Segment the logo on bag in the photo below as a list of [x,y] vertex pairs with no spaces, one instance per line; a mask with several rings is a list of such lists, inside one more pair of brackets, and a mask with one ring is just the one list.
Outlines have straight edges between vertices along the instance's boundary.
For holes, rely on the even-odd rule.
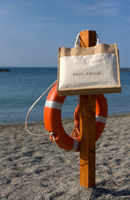
[[73,76],[79,76],[92,75],[100,75],[102,73],[100,72],[88,72],[84,73],[73,73]]

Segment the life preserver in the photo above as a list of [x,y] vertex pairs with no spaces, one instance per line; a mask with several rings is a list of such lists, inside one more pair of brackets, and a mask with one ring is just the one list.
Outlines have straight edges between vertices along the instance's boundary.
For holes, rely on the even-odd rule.
[[[80,138],[79,137],[73,138],[68,135],[67,134],[64,129],[62,125],[61,118],[61,113],[62,105],[66,97],[67,96],[59,96],[58,92],[57,91],[57,82],[50,91],[48,95],[45,103],[44,112],[44,123],[46,130],[50,131],[48,132],[53,132],[55,133],[54,138],[55,136],[55,140],[58,146],[63,149],[69,151],[78,151],[80,150],[79,146],[80,142]],[[107,115],[107,101],[103,94],[99,94],[101,95],[96,95],[96,136],[95,140],[97,141],[101,135],[104,129],[106,121]],[[50,135],[50,139],[53,141],[52,137]]]

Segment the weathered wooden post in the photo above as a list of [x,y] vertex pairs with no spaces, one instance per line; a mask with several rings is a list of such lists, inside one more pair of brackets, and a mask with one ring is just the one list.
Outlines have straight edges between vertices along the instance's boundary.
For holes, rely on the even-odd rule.
[[[81,95],[80,98],[80,185],[81,185],[87,188],[91,187],[95,185],[95,95]],[[96,31],[85,30],[80,32],[80,43],[81,47],[90,47],[95,45],[96,43]]]

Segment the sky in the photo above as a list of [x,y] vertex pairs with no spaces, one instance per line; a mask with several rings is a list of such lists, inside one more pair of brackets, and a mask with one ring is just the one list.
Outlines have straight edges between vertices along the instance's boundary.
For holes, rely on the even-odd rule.
[[111,44],[116,43],[119,50],[120,64],[120,68],[130,68],[130,1],[128,0],[89,0],[0,0],[0,67],[57,67],[58,59],[58,47],[66,47],[73,48],[77,34],[83,30],[94,30],[98,34],[101,43]]

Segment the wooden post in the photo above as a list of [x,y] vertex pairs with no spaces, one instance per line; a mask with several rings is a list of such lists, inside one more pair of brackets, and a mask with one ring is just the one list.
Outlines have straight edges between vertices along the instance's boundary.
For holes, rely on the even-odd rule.
[[[91,187],[95,185],[95,95],[81,95],[80,98],[80,185],[81,185],[87,188]],[[88,31],[81,31],[80,34],[80,43],[81,47],[87,47],[94,46],[96,43],[96,31],[92,31],[86,30]]]

